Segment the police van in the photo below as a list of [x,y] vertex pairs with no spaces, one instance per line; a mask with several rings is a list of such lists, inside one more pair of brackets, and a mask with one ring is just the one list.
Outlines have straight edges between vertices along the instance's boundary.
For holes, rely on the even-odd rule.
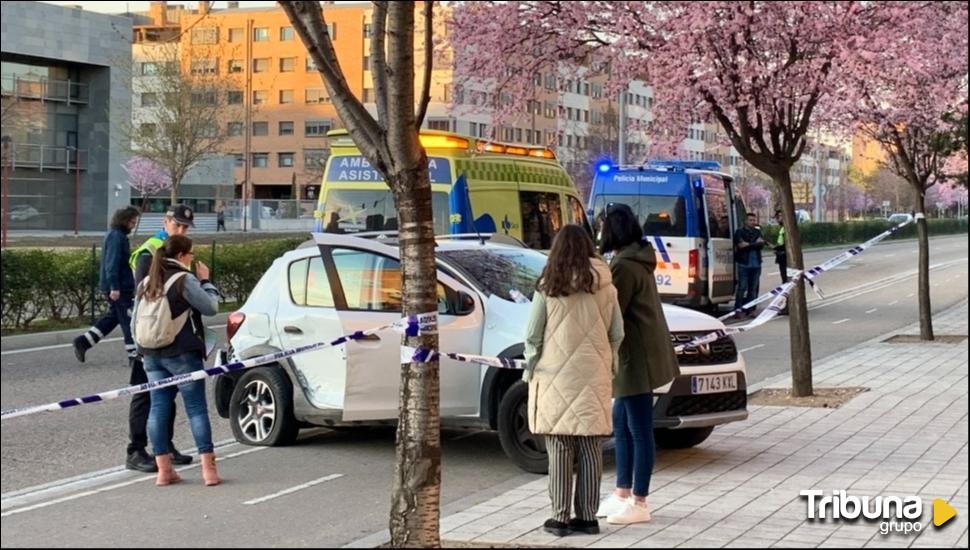
[[636,167],[618,167],[606,162],[598,164],[589,201],[589,215],[597,231],[610,203],[624,203],[631,207],[642,225],[645,237],[655,247],[657,258],[656,281],[662,300],[691,307],[704,307],[730,302],[734,298],[735,274],[733,247],[733,235],[744,223],[745,209],[732,177],[721,171],[718,163],[710,161],[648,161],[645,165]]
[[[422,130],[419,137],[428,157],[435,234],[499,233],[518,239],[531,249],[549,250],[553,238],[563,224],[575,223],[589,227],[582,202],[574,184],[551,150],[541,147],[490,142],[449,132]],[[316,232],[343,233],[397,230],[397,218],[393,198],[381,175],[362,155],[345,130],[330,131],[331,155],[326,164],[316,214]]]

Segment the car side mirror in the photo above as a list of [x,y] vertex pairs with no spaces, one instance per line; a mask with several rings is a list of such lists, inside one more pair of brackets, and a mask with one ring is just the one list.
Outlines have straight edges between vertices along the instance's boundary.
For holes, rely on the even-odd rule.
[[457,292],[456,303],[456,315],[465,315],[474,312],[475,308],[475,300],[473,296],[464,291],[460,290]]

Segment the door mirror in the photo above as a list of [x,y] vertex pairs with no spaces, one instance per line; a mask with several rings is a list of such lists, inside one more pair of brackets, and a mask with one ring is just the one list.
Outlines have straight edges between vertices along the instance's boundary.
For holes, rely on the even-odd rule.
[[475,311],[475,300],[473,296],[464,291],[458,290],[456,298],[456,315],[466,315]]

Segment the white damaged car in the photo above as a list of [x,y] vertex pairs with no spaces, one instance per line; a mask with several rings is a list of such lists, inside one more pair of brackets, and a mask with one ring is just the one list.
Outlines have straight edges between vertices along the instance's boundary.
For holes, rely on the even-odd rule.
[[[352,332],[387,325],[401,318],[401,273],[397,244],[392,237],[365,238],[338,234],[314,234],[314,241],[279,257],[261,279],[242,308],[230,315],[227,330],[230,347],[218,353],[217,365],[336,338]],[[396,422],[398,411],[401,336],[390,329],[367,339],[291,357],[278,363],[227,374],[215,380],[215,399],[219,415],[229,419],[236,440],[249,445],[285,445],[294,441],[301,426],[339,427]],[[439,332],[442,351],[521,359],[530,298],[547,256],[511,243],[441,238],[437,243]],[[704,441],[716,425],[747,419],[746,366],[730,336],[678,355],[682,375],[655,393],[655,422],[658,445],[668,447],[691,447]],[[544,438],[529,433],[526,413],[527,387],[518,371],[442,359],[440,372],[442,425],[496,429],[504,450],[513,462],[529,472],[544,473],[548,469]],[[663,305],[674,342],[681,342],[724,327],[714,317],[675,306]]]

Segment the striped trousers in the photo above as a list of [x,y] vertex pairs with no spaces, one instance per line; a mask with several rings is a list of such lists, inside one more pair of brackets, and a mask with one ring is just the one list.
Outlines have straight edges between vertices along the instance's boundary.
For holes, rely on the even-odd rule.
[[576,475],[575,504],[576,517],[581,520],[590,521],[595,520],[600,497],[599,493],[603,468],[602,436],[581,436],[545,435],[549,464],[549,490],[552,503],[552,519],[565,523],[570,520],[570,503],[573,498],[573,484],[574,470]]

